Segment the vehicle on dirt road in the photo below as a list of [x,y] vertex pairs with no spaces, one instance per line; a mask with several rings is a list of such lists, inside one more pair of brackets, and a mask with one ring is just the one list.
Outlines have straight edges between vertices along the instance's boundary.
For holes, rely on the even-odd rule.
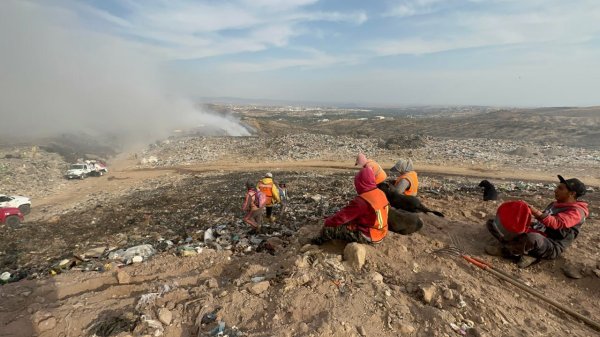
[[31,210],[31,202],[28,197],[20,196],[11,196],[0,194],[0,208],[9,208],[11,207],[19,209],[23,215],[29,214]]
[[85,163],[89,166],[90,170],[90,171],[89,175],[96,176],[102,176],[107,173],[108,173],[108,169],[105,163],[100,161],[93,160],[89,160]]
[[0,208],[0,224],[5,224],[10,226],[13,227],[19,226],[24,219],[23,215],[19,209],[14,207],[8,207],[6,208]]
[[65,176],[68,179],[85,179],[91,172],[91,166],[85,163],[78,163],[74,164],[71,164]]

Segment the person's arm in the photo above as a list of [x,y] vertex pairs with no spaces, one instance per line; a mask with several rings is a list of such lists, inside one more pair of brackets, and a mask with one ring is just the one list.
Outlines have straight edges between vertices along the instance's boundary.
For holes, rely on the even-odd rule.
[[242,207],[242,211],[245,211],[248,207],[250,205],[248,205],[250,193],[246,193],[245,199],[243,204]]
[[555,215],[550,215],[547,213],[542,213],[538,219],[541,223],[547,227],[554,229],[560,229],[569,228],[574,226],[581,222],[582,218],[582,212],[575,208],[571,208]]
[[325,227],[337,227],[349,223],[354,220],[361,215],[365,210],[365,206],[364,208],[366,202],[362,201],[358,196],[345,207],[339,211],[334,215],[330,217],[325,220]]
[[404,194],[404,193],[410,186],[410,182],[406,179],[402,179],[397,186],[394,186],[395,192],[399,194]]
[[274,182],[272,188],[272,193],[273,199],[274,199],[276,203],[280,203],[281,201],[279,193],[279,189]]

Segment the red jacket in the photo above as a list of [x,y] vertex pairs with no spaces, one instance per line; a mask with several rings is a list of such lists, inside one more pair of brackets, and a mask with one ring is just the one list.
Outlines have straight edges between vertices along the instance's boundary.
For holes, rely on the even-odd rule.
[[[578,201],[574,203],[561,203],[555,202],[548,206],[542,216],[537,220],[546,227],[558,230],[563,229],[570,228],[579,224],[583,220],[582,215],[585,217],[589,216],[588,204],[582,201]],[[555,209],[566,209],[553,215]]]
[[374,228],[374,224],[378,222],[377,213],[365,198],[359,196],[370,191],[376,190],[380,192],[386,203],[385,196],[382,191],[377,190],[374,173],[371,168],[362,168],[355,177],[355,188],[358,194],[349,204],[334,215],[325,220],[324,227],[337,227],[343,225],[347,225],[349,230],[358,230],[368,237],[375,241],[380,241],[387,233],[387,208],[385,208],[386,213],[383,219],[383,227],[373,233]]

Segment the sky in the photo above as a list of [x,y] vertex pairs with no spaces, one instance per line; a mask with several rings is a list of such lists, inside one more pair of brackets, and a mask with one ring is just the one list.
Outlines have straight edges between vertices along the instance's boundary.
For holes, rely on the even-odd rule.
[[[537,106],[583,106],[600,105],[596,87],[600,80],[600,2],[593,0],[393,0],[371,1],[345,0],[210,0],[204,1],[182,0],[2,0],[0,4],[0,40],[3,46],[0,65],[0,117],[20,115],[23,123],[35,120],[48,127],[59,110],[71,111],[59,123],[67,124],[78,119],[93,126],[103,125],[109,128],[114,117],[128,124],[144,119],[150,124],[164,124],[191,114],[193,104],[207,97],[221,97],[357,104],[368,106],[443,105]],[[103,114],[111,115],[110,122],[105,118],[89,118]]]

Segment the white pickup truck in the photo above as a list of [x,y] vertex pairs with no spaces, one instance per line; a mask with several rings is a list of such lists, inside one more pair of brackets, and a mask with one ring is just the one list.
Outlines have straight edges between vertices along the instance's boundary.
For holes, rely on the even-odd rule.
[[0,194],[0,208],[18,208],[24,216],[29,214],[31,210],[31,202],[29,198],[22,196],[11,196]]
[[84,179],[92,172],[91,165],[89,165],[85,163],[78,163],[74,164],[71,164],[65,176],[68,179],[72,179],[76,178],[80,179]]

